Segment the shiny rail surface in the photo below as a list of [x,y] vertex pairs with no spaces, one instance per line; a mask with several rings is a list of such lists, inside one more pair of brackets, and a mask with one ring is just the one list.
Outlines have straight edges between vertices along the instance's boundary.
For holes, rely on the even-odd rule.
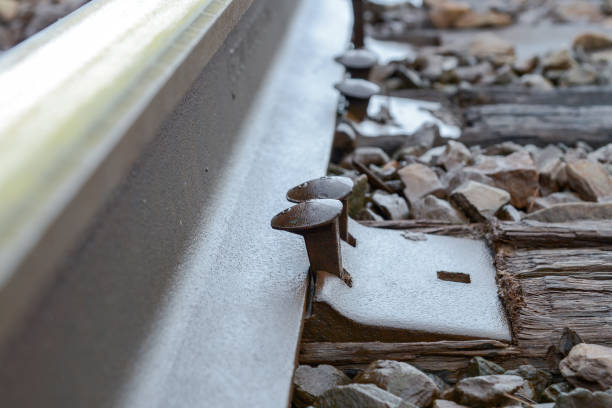
[[181,98],[249,6],[251,0],[187,0],[176,2],[140,0],[127,2],[119,0],[96,0],[4,55],[0,62],[0,175],[0,302],[0,339],[13,327],[10,321],[21,316],[29,301],[49,279],[51,270],[63,259],[79,233],[154,135],[161,122]]
[[269,218],[287,205],[284,198],[287,187],[324,174],[331,144],[336,97],[332,86],[342,71],[330,61],[348,42],[348,6],[344,1],[314,0],[217,0],[147,1],[96,0],[0,58],[0,191],[0,346],[0,406],[176,407],[180,406],[287,406],[305,300],[307,258],[300,238],[290,239],[269,228]]

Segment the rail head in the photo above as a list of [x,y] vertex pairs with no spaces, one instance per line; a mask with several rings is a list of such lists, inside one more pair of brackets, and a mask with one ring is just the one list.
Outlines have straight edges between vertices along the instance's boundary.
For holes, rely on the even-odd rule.
[[164,119],[172,110],[251,4],[253,0],[184,0],[177,2],[162,0],[94,0],[2,56],[0,63],[0,242],[0,345],[23,314],[31,299],[49,279],[49,275],[57,263],[73,245],[76,238],[129,168]]

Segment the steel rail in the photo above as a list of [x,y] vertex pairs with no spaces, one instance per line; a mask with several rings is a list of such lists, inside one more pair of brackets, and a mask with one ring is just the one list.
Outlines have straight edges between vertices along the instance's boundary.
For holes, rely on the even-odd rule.
[[324,173],[331,141],[335,95],[332,85],[341,75],[331,59],[347,44],[348,10],[343,2],[324,0],[285,1],[207,0],[96,0],[8,53],[0,60],[0,253],[0,345],[4,350],[0,372],[0,406],[51,406],[287,406],[305,299],[307,260],[300,239],[288,240],[269,228],[269,217],[284,207],[285,188]]
[[23,310],[49,278],[49,272],[66,253],[84,226],[154,134],[163,119],[180,99],[205,64],[214,54],[252,1],[248,0],[188,0],[176,2],[139,0],[127,2],[119,0],[96,0],[7,54],[0,61],[0,193],[0,339],[12,328],[11,320],[19,319]]

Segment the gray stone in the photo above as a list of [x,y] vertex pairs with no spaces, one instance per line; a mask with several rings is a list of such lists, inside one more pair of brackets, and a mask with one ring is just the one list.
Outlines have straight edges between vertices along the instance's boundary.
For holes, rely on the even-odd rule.
[[[354,145],[356,147],[377,147],[381,149],[387,154],[391,154],[404,144],[408,140],[410,136],[408,131],[400,128],[396,125],[390,122],[378,122],[370,119],[366,119],[360,122],[351,122],[351,128],[354,130],[356,139]],[[333,148],[338,150],[342,145],[343,139],[349,139],[348,135],[342,138],[336,131]],[[346,152],[351,151],[345,147]],[[348,146],[348,140],[344,143]]]
[[470,150],[463,144],[459,142],[453,141],[449,141],[445,147],[444,150],[437,160],[437,164],[443,166],[448,172],[458,167],[462,167],[469,163],[472,156]]
[[466,406],[458,404],[452,401],[446,400],[436,400],[433,405],[432,408],[470,408]]
[[556,69],[550,69],[552,70],[545,71],[543,75],[547,79],[556,86],[560,85],[560,81],[563,76],[565,75],[566,71],[566,70],[559,69],[555,70]]
[[466,374],[469,377],[475,377],[482,376],[499,374],[503,374],[505,370],[502,367],[495,363],[487,360],[481,357],[473,357],[469,362]]
[[532,57],[525,59],[520,60],[515,62],[512,67],[517,74],[523,75],[532,73],[537,67],[539,63],[539,56],[532,56]]
[[577,203],[582,202],[578,196],[571,192],[557,192],[551,194],[544,197],[533,197],[529,199],[529,203],[527,211],[530,213],[561,204],[573,203]]
[[428,149],[432,147],[439,146],[444,144],[445,140],[440,134],[440,130],[437,124],[427,122],[422,125],[415,131],[411,137],[414,141],[416,143],[423,146],[426,146]]
[[567,176],[566,164],[562,159],[558,158],[546,163],[544,167],[539,172],[540,189],[545,193],[549,193],[558,191],[566,187],[568,183]]
[[593,152],[594,149],[590,145],[583,141],[580,140],[576,142],[576,148],[580,149],[587,153],[589,153]]
[[369,383],[374,384],[387,391],[420,408],[428,407],[433,401],[438,394],[439,390],[435,383],[424,373],[407,363],[388,360],[379,360],[372,363],[361,373],[353,380],[357,383]]
[[539,148],[533,144],[527,144],[523,146],[520,146],[525,150],[531,154],[532,158],[535,157],[536,157],[540,150],[540,148]]
[[321,365],[314,367],[305,365],[301,365],[295,370],[294,381],[294,391],[293,402],[298,408],[305,407],[311,404],[326,391],[336,386],[349,384],[351,382],[350,378],[341,371],[334,367],[329,365]]
[[462,404],[477,407],[493,406],[496,404],[500,405],[506,403],[508,400],[505,394],[512,394],[521,388],[524,382],[523,378],[513,375],[490,375],[486,376],[471,377],[463,379],[456,384],[457,402]]
[[458,168],[445,174],[441,179],[442,184],[445,186],[449,194],[461,185],[469,181],[476,181],[486,185],[495,186],[494,180],[478,171],[465,166],[464,168]]
[[327,391],[322,394],[315,404],[316,408],[338,408],[345,407],[374,408],[414,408],[414,405],[404,401],[400,398],[372,384],[349,384],[351,385],[338,386]]
[[[377,166],[372,164],[369,167],[370,170],[383,181],[387,181],[397,179],[397,168],[393,166],[389,165],[382,167]],[[388,163],[394,163],[390,162]]]
[[542,394],[541,399],[547,402],[555,402],[561,393],[569,393],[573,387],[569,383],[565,382],[560,383],[552,384],[545,389]]
[[504,205],[510,201],[510,194],[504,190],[473,181],[468,181],[467,183],[457,188],[451,195],[451,200],[457,207],[461,209],[466,216],[473,221],[478,222],[482,222],[491,217]]
[[517,222],[522,219],[523,214],[510,204],[507,204],[498,210],[496,214],[497,218],[503,221],[512,221]]
[[559,147],[555,145],[549,144],[544,148],[538,150],[537,154],[535,154],[534,159],[537,171],[540,172],[552,163],[559,159],[563,157],[564,153]]
[[509,85],[517,81],[517,77],[510,65],[506,64],[501,67],[497,69],[493,77],[492,85]]
[[520,77],[520,84],[528,88],[539,90],[554,90],[554,85],[550,81],[539,74],[528,74]]
[[354,170],[347,169],[336,164],[332,163],[330,163],[327,170],[327,175],[330,176],[343,176],[348,177],[354,180],[355,179],[359,176],[359,173],[358,173]]
[[597,161],[603,163],[608,163],[612,162],[612,143],[609,144],[598,149],[591,153],[589,153],[588,158],[593,161]]
[[554,223],[575,221],[580,220],[607,220],[612,219],[612,203],[588,203],[582,202],[578,203],[559,204],[528,214],[522,218],[525,220],[529,220]]
[[19,9],[19,2],[15,0],[0,0],[0,21],[9,22],[14,19],[18,15]]
[[399,77],[402,81],[403,88],[415,89],[422,88],[426,87],[427,83],[423,80],[417,72],[403,65],[398,65],[395,76]]
[[468,4],[460,1],[448,0],[450,1],[437,2],[433,8],[429,12],[429,18],[434,27],[439,28],[449,28],[453,27],[458,19],[465,14],[471,11],[471,6]]
[[608,408],[612,407],[612,390],[608,390],[607,392],[592,392],[586,389],[578,388],[570,392],[561,394],[556,401],[554,408]]
[[459,81],[465,81],[471,83],[476,83],[486,76],[490,75],[494,72],[490,63],[486,61],[480,63],[473,65],[457,67],[454,71],[456,76]]
[[536,168],[539,174],[539,181],[542,189],[547,193],[558,191],[565,186],[567,180],[565,172],[565,164],[562,160],[564,153],[558,146],[552,145],[547,145],[544,149],[538,150],[534,157]]
[[515,48],[513,44],[492,33],[483,33],[475,36],[469,46],[470,53],[481,60],[488,60],[496,66],[500,66],[507,63],[513,63],[515,59]]
[[399,170],[398,174],[405,186],[404,195],[411,205],[424,196],[432,194],[442,198],[446,193],[444,187],[435,171],[424,165],[415,163],[407,166]]
[[594,63],[598,65],[600,73],[600,79],[601,83],[606,85],[610,83],[610,66],[609,66],[612,61],[612,50],[608,49],[603,51],[593,52],[588,55],[589,60]]
[[376,190],[372,196],[372,201],[377,208],[378,208],[385,218],[392,220],[396,220],[407,219],[410,213],[408,206],[404,198],[395,193],[391,194],[381,190]]
[[612,387],[612,348],[593,344],[581,343],[572,348],[568,356],[560,362],[559,369],[568,382],[577,387],[583,387],[593,391],[598,390],[605,390]]
[[556,70],[567,70],[578,64],[573,58],[568,50],[560,50],[558,51],[553,51],[546,54],[542,60],[541,64],[543,71]]
[[360,162],[366,166],[368,166],[371,164],[379,165],[383,165],[387,163],[390,159],[388,155],[380,148],[376,147],[358,147],[353,153],[353,157]]
[[587,159],[588,155],[588,152],[582,148],[578,146],[574,147],[576,148],[568,148],[565,153],[564,159],[568,162],[577,160],[586,159]]
[[577,345],[585,342],[577,332],[573,330],[568,327],[565,327],[562,332],[557,348],[559,353],[564,357],[568,356],[572,349]]
[[599,163],[587,160],[577,160],[566,163],[566,169],[569,186],[583,199],[587,201],[600,201],[607,197],[612,196],[612,179],[605,167]]
[[595,51],[599,51],[605,49],[612,48],[612,39],[609,37],[603,34],[592,32],[586,32],[579,35],[574,39],[572,44],[572,48],[577,50],[580,49],[587,52]]
[[440,134],[439,127],[435,124],[427,122],[419,127],[415,132],[407,137],[404,145],[399,148],[392,156],[397,159],[406,156],[421,156],[434,146],[438,146],[444,144],[444,140]]
[[403,182],[400,180],[390,180],[385,182],[385,184],[392,192],[400,194],[403,192],[404,186]]
[[441,393],[451,388],[451,386],[443,380],[443,379],[436,375],[431,373],[426,373],[426,374],[436,385],[440,393]]
[[443,153],[446,147],[442,146],[438,146],[431,149],[430,149],[420,156],[419,159],[421,162],[426,163],[431,165],[435,165],[437,164],[437,160]]
[[417,219],[436,220],[445,221],[456,224],[461,224],[466,222],[465,217],[458,211],[447,201],[436,197],[432,195],[428,195],[412,203],[412,218]]
[[565,86],[584,86],[596,84],[598,80],[598,73],[596,69],[583,64],[582,66],[577,66],[572,68],[568,70],[561,76],[560,81],[560,85]]
[[530,365],[522,365],[518,368],[513,370],[508,370],[503,374],[510,375],[516,375],[526,380],[523,388],[528,387],[528,392],[520,394],[522,395],[536,401],[540,400],[542,394],[546,388],[550,383],[552,379],[552,375],[544,370],[538,369]]
[[471,170],[478,171],[493,179],[496,186],[505,190],[511,195],[511,203],[518,209],[525,208],[528,204],[528,198],[536,195],[539,189],[538,178],[538,174],[533,161],[529,153],[523,150],[506,156],[479,156],[475,161],[475,165],[465,168]]
[[393,155],[393,159],[400,161],[405,161],[410,163],[407,164],[411,164],[415,162],[419,162],[421,160],[417,158],[427,152],[428,148],[420,145],[413,145],[411,146],[404,146],[395,151]]
[[491,10],[476,11],[472,10],[462,15],[455,23],[454,27],[461,29],[470,29],[507,26],[513,23],[513,19],[511,15],[502,12]]
[[424,69],[420,72],[423,77],[433,81],[447,81],[449,76],[448,74],[454,71],[458,65],[458,58],[451,56],[445,56],[434,54],[430,54],[428,55],[424,55],[419,58],[424,66]]

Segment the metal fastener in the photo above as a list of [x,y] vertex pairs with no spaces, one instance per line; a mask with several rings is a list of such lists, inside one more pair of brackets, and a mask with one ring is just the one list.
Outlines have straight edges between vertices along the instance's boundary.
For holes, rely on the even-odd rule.
[[305,243],[310,263],[310,268],[313,273],[323,271],[339,276],[350,288],[352,285],[352,279],[350,275],[342,266],[341,247],[339,233],[339,226],[338,217],[342,212],[343,206],[340,201],[329,199],[317,199],[299,203],[274,216],[271,221],[271,228],[297,234],[303,236]]
[[341,201],[343,207],[342,212],[339,217],[339,226],[341,239],[353,246],[356,246],[356,240],[348,231],[348,199],[352,191],[354,183],[350,178],[339,176],[327,176],[308,181],[297,186],[291,189],[287,192],[287,200],[298,203],[314,199],[333,199]]
[[377,55],[371,51],[364,49],[352,49],[335,58],[335,61],[343,65],[352,78],[364,79],[368,79],[371,71],[377,62]]
[[363,16],[364,12],[363,7],[363,0],[352,0],[352,7],[354,19],[353,23],[352,42],[355,48],[363,48],[364,44],[364,20]]
[[376,83],[361,79],[348,78],[335,85],[335,88],[347,99],[348,105],[348,110],[346,115],[347,119],[359,122],[363,121],[367,115],[367,110],[370,98],[374,95],[380,93],[381,89]]

